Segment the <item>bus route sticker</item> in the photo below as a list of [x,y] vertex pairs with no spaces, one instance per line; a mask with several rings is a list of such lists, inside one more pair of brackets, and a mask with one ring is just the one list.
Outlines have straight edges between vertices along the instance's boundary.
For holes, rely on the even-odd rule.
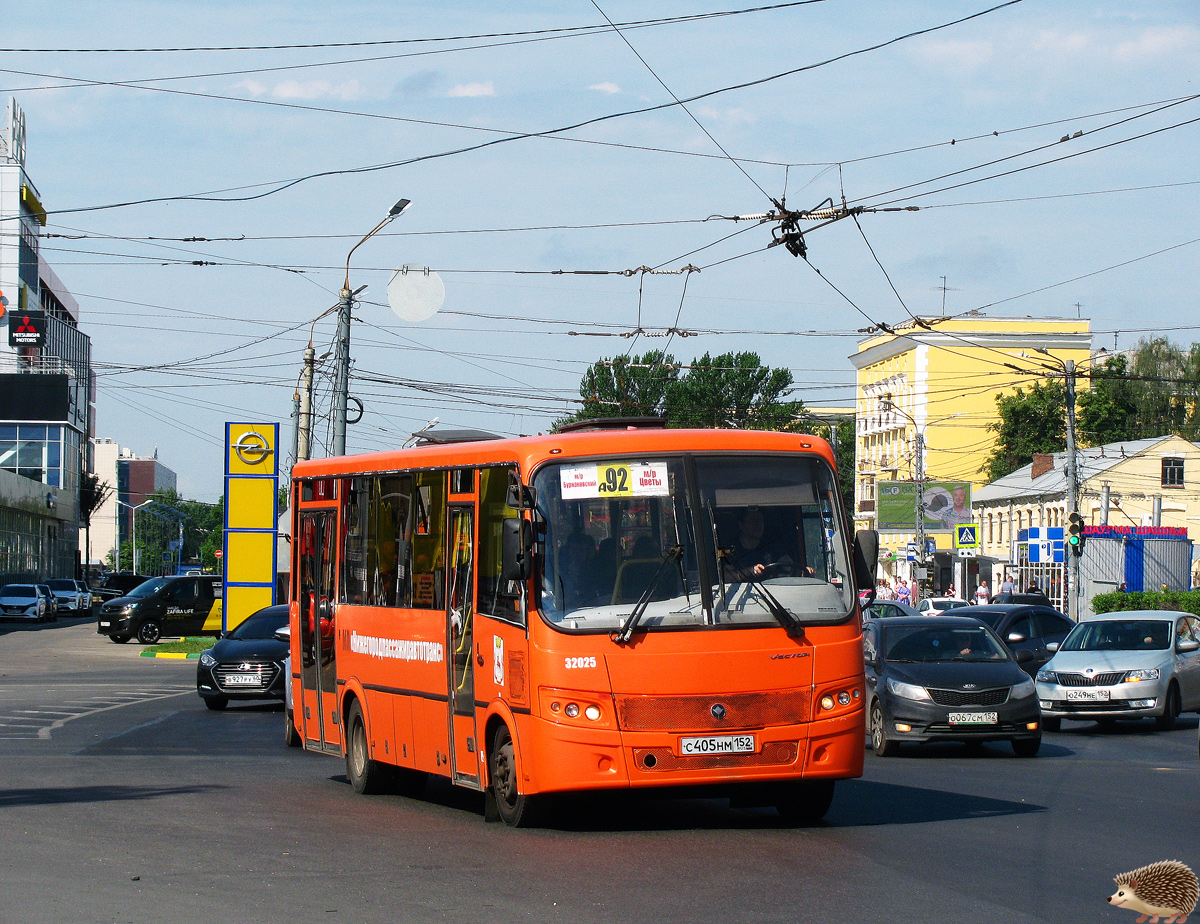
[[502,637],[495,635],[493,637],[493,675],[495,684],[500,687],[504,687],[504,668],[503,664],[504,648],[504,642]]
[[561,496],[564,501],[599,498],[667,496],[669,489],[666,463],[604,463],[560,468],[560,482]]

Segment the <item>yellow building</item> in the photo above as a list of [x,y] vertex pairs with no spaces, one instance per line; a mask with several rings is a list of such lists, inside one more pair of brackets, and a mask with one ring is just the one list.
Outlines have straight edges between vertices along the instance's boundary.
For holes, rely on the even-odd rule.
[[[915,479],[917,434],[923,434],[924,481],[965,484],[972,490],[985,484],[984,468],[997,436],[986,427],[998,420],[996,396],[1031,386],[1068,359],[1082,365],[1091,355],[1092,338],[1089,320],[1053,318],[993,318],[980,315],[948,319],[926,318],[862,340],[850,360],[857,371],[856,420],[856,520],[859,528],[880,528],[883,568],[890,577],[911,576],[904,549],[914,538],[915,513],[906,528],[879,521],[880,484],[892,481],[910,482]],[[953,585],[960,594],[974,587],[972,563],[953,557],[951,528],[937,525],[926,530],[938,549],[929,583],[936,589]],[[945,504],[951,503],[952,485],[941,488]]]

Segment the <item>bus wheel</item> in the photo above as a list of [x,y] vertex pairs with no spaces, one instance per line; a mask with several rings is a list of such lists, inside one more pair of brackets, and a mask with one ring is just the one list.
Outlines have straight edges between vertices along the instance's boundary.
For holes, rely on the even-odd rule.
[[154,620],[147,620],[141,624],[137,632],[138,641],[146,645],[152,645],[158,642],[161,637],[161,628],[158,622]]
[[494,798],[497,812],[502,822],[512,827],[524,827],[534,825],[538,798],[521,793],[515,758],[515,747],[509,730],[505,724],[499,724],[494,733],[488,759],[491,794]]
[[377,794],[387,790],[390,782],[388,768],[385,764],[370,758],[365,726],[360,705],[356,700],[351,707],[346,725],[347,731],[346,761],[348,778],[355,791],[361,794]]
[[285,709],[284,736],[285,745],[289,747],[299,747],[302,743],[299,733],[295,726],[293,713]]
[[831,779],[791,784],[783,788],[777,797],[776,806],[778,812],[785,822],[792,824],[810,825],[819,822],[827,812],[833,800],[835,784]]

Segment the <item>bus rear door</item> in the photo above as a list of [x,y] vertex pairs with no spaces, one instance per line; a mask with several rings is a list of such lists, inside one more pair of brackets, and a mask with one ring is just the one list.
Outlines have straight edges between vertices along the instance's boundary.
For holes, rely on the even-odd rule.
[[338,753],[341,748],[340,718],[338,714],[335,649],[336,634],[333,601],[335,596],[334,575],[335,516],[333,511],[303,511],[300,515],[301,546],[299,552],[300,583],[301,673],[303,732],[306,746],[312,749]]

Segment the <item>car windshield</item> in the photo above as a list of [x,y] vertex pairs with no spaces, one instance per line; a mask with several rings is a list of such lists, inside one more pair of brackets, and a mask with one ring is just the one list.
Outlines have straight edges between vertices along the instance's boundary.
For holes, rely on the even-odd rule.
[[18,598],[33,598],[37,596],[36,589],[30,585],[5,585],[0,591],[0,596]]
[[884,660],[891,662],[914,662],[923,663],[945,661],[997,661],[1010,660],[1007,650],[984,626],[893,626],[884,630],[883,642]]
[[1170,643],[1172,622],[1167,620],[1100,620],[1080,623],[1068,635],[1059,648],[1064,651],[1130,651],[1167,649]]
[[534,479],[537,500],[540,612],[558,630],[612,632],[636,612],[637,630],[836,623],[852,613],[855,597],[837,490],[832,471],[819,457],[791,454],[784,456],[734,456],[664,457],[543,466]]
[[231,632],[228,637],[238,639],[267,639],[274,638],[276,630],[288,624],[288,614],[286,610],[277,614],[254,614]]
[[170,579],[166,577],[160,577],[148,580],[139,585],[128,593],[127,596],[138,598],[151,596],[167,584]]
[[972,608],[968,615],[983,622],[992,628],[995,629],[998,624],[1005,614],[1005,610],[980,609]]
[[63,590],[73,591],[77,590],[74,580],[62,579],[56,579],[48,582],[48,586],[53,590]]
[[949,610],[967,606],[968,605],[965,601],[957,600],[942,600],[936,604],[936,608],[943,610]]

